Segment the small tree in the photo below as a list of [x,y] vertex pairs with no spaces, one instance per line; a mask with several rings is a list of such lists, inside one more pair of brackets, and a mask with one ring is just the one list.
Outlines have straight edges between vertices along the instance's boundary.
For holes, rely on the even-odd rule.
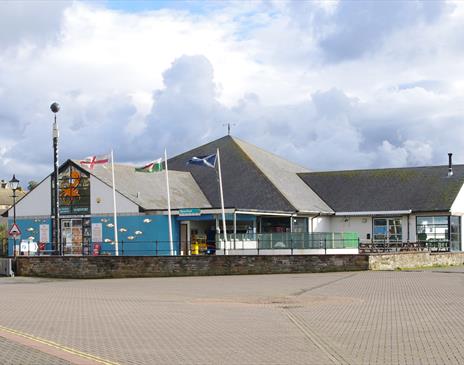
[[28,182],[28,186],[27,187],[28,191],[30,191],[35,188],[38,184],[39,183],[33,180],[32,180]]
[[6,238],[7,238],[7,227],[6,223],[2,223],[1,225],[0,223],[0,241],[1,241]]

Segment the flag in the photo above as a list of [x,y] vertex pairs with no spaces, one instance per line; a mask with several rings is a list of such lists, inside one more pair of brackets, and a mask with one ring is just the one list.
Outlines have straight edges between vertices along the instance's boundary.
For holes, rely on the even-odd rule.
[[80,164],[87,167],[91,170],[93,170],[94,166],[98,164],[99,165],[103,165],[104,167],[109,163],[110,157],[109,155],[102,155],[100,156],[90,156],[80,161]]
[[193,157],[186,163],[189,164],[196,165],[206,167],[215,168],[217,156],[216,154],[211,154],[213,155],[194,157]]
[[149,173],[158,172],[164,170],[163,162],[161,158],[158,159],[147,164],[142,167],[136,168],[135,169],[136,172],[144,172]]

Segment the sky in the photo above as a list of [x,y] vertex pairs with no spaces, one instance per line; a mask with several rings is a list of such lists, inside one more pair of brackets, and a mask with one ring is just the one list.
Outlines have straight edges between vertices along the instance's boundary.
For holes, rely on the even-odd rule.
[[447,152],[453,152],[454,163],[464,163],[464,16],[464,2],[430,1],[209,1],[7,1],[0,1],[0,179],[9,180],[14,173],[26,185],[29,180],[42,181],[53,169],[52,128],[53,119],[50,104],[56,101],[62,106],[57,116],[60,131],[59,152],[61,163],[70,158],[78,159],[112,150],[118,163],[141,164],[162,156],[164,149],[172,156],[224,136],[230,122],[232,135],[315,171],[447,164]]

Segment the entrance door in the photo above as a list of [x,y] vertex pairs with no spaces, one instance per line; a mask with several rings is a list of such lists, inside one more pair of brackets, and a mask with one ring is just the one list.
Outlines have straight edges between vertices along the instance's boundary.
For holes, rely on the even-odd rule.
[[63,247],[63,251],[65,255],[82,255],[82,242],[83,238],[82,219],[62,219],[61,221],[62,243]]
[[181,255],[188,255],[188,245],[188,223],[181,223],[180,226],[180,246]]
[[393,242],[402,242],[402,219],[399,217],[392,218],[373,218],[373,235],[374,241]]

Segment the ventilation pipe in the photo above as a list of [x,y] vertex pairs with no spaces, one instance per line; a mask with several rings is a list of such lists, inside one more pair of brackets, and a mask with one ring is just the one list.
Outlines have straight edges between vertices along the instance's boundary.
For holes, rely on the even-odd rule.
[[452,161],[452,153],[448,153],[449,160],[448,177],[449,177],[453,176]]

